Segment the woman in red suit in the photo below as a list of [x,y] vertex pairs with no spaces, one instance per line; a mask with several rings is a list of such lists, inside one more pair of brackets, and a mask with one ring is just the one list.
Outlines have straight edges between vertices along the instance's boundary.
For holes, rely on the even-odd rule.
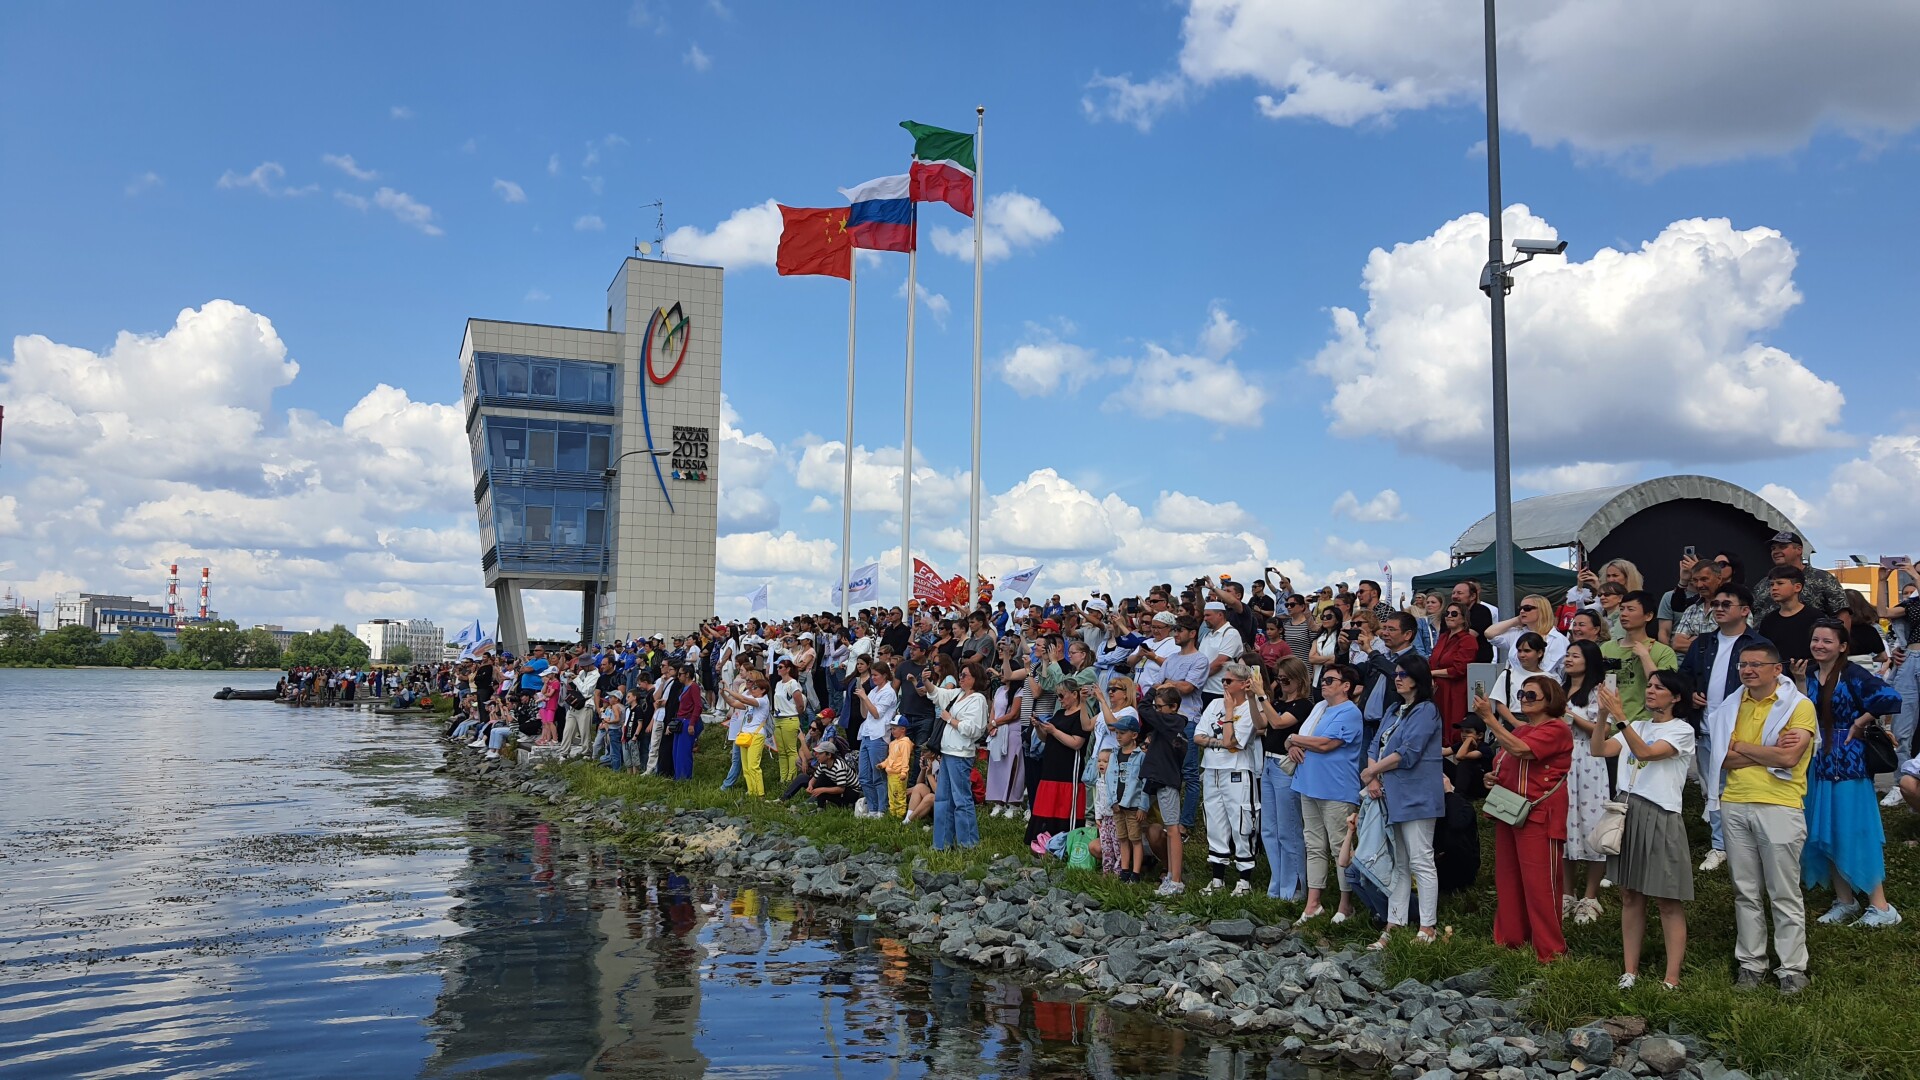
[[[1459,726],[1468,712],[1468,667],[1478,653],[1479,635],[1468,624],[1467,613],[1460,604],[1448,603],[1442,615],[1442,631],[1436,640],[1429,661],[1434,681],[1434,700],[1440,712],[1444,727],[1444,745],[1451,747],[1459,742]],[[1464,797],[1473,798],[1472,794],[1462,793]]]
[[1483,694],[1473,704],[1499,749],[1487,781],[1489,788],[1496,783],[1535,803],[1524,825],[1495,822],[1495,867],[1497,902],[1493,932],[1496,944],[1512,949],[1532,945],[1540,962],[1549,962],[1567,951],[1561,923],[1564,842],[1567,836],[1568,796],[1563,782],[1571,766],[1572,732],[1564,719],[1567,699],[1564,688],[1553,678],[1537,674],[1524,682],[1519,695],[1521,714],[1517,719],[1503,704],[1490,702]]

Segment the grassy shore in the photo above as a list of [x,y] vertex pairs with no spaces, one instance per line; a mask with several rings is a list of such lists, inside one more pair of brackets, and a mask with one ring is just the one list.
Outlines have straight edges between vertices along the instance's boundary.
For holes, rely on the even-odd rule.
[[[1496,990],[1507,997],[1526,992],[1533,1020],[1563,1029],[1601,1017],[1638,1014],[1656,1030],[1675,1029],[1708,1040],[1731,1066],[1822,1080],[1859,1077],[1920,1078],[1920,1019],[1910,1015],[1920,1003],[1920,918],[1886,931],[1810,925],[1811,988],[1794,999],[1770,990],[1735,992],[1730,878],[1725,870],[1696,875],[1696,899],[1688,908],[1690,939],[1681,990],[1668,993],[1658,985],[1665,957],[1657,915],[1650,919],[1640,985],[1624,994],[1614,990],[1621,968],[1617,889],[1602,893],[1608,909],[1592,926],[1566,925],[1570,955],[1544,968],[1529,953],[1500,949],[1491,943],[1493,904],[1491,823],[1484,822],[1480,886],[1442,902],[1440,922],[1452,935],[1429,947],[1399,940],[1389,951],[1391,977],[1431,980],[1490,965],[1497,971]],[[730,759],[718,731],[702,737],[691,783],[619,774],[579,761],[557,767],[576,793],[587,798],[614,797],[683,809],[721,808],[765,830],[778,830],[854,850],[899,851],[903,868],[921,856],[936,870],[982,877],[990,860],[1009,854],[1034,860],[1022,841],[1024,821],[982,817],[979,847],[934,853],[929,830],[890,819],[857,819],[843,811],[818,811],[718,789]],[[1125,885],[1095,872],[1066,871],[1059,883],[1097,898],[1107,907],[1139,913],[1156,903],[1203,918],[1297,919],[1301,905],[1253,897],[1202,896],[1192,891],[1167,903],[1152,896],[1153,885]],[[1901,810],[1887,812],[1887,892],[1897,907],[1906,900],[1920,916],[1920,818]],[[1298,929],[1309,940],[1334,947],[1367,943],[1377,934],[1360,920],[1338,928],[1321,919]],[[1204,841],[1185,845],[1186,879],[1197,884],[1206,880]],[[1693,805],[1686,817],[1696,858],[1708,847],[1707,829]],[[1832,902],[1826,890],[1807,891],[1809,922]],[[642,843],[649,823],[637,820],[633,840]],[[772,789],[776,770],[770,756],[766,769]]]

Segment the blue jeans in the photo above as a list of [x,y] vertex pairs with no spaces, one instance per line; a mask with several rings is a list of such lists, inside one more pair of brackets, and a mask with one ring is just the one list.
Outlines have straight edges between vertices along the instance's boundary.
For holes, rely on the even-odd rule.
[[1183,791],[1180,824],[1184,833],[1190,835],[1199,817],[1202,808],[1201,751],[1194,741],[1198,722],[1189,721],[1185,729],[1188,746],[1183,764]]
[[489,750],[496,752],[503,746],[512,728],[506,724],[495,727],[489,735]]
[[482,722],[477,719],[470,719],[460,722],[453,733],[456,740],[465,741],[471,740]]
[[934,850],[944,850],[955,845],[970,848],[978,845],[979,839],[971,779],[971,763],[968,759],[942,754],[940,758],[940,775],[935,797],[932,828]]
[[1305,876],[1305,854],[1304,831],[1299,801],[1291,786],[1291,777],[1283,771],[1278,761],[1265,758],[1260,779],[1261,791],[1260,834],[1270,869],[1270,878],[1267,894],[1270,898],[1292,901],[1300,898]]
[[741,782],[743,778],[743,769],[741,749],[737,744],[731,744],[731,762],[729,772],[720,786],[722,790],[726,790]]
[[889,745],[885,739],[861,738],[859,744],[859,771],[863,794],[870,811],[878,813],[885,810],[887,794],[886,776],[881,767],[888,755]]
[[1893,726],[1897,757],[1904,759],[1915,752],[1911,749],[1916,729],[1920,724],[1920,643],[1909,643],[1907,658],[1893,674],[1892,686],[1902,697],[1902,706]]
[[607,754],[600,759],[602,763],[617,771],[624,768],[624,756],[622,740],[616,736],[609,736],[607,740]]

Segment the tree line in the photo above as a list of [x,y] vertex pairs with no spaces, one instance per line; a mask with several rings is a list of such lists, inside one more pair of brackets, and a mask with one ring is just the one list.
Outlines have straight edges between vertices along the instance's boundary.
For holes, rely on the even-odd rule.
[[178,648],[170,652],[160,636],[144,630],[127,630],[108,643],[89,627],[72,625],[43,633],[30,617],[15,613],[0,618],[0,666],[113,666],[195,670],[252,669],[278,669],[302,666],[355,667],[368,663],[369,647],[339,623],[328,630],[295,634],[284,651],[272,632],[260,629],[241,630],[231,619],[183,627],[177,631]]

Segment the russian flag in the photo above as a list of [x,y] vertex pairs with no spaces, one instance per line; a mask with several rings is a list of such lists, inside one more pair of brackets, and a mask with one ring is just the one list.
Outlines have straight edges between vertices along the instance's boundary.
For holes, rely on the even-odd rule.
[[909,194],[909,177],[905,174],[877,178],[856,186],[838,189],[851,202],[846,228],[856,248],[905,252],[915,248],[915,208]]

